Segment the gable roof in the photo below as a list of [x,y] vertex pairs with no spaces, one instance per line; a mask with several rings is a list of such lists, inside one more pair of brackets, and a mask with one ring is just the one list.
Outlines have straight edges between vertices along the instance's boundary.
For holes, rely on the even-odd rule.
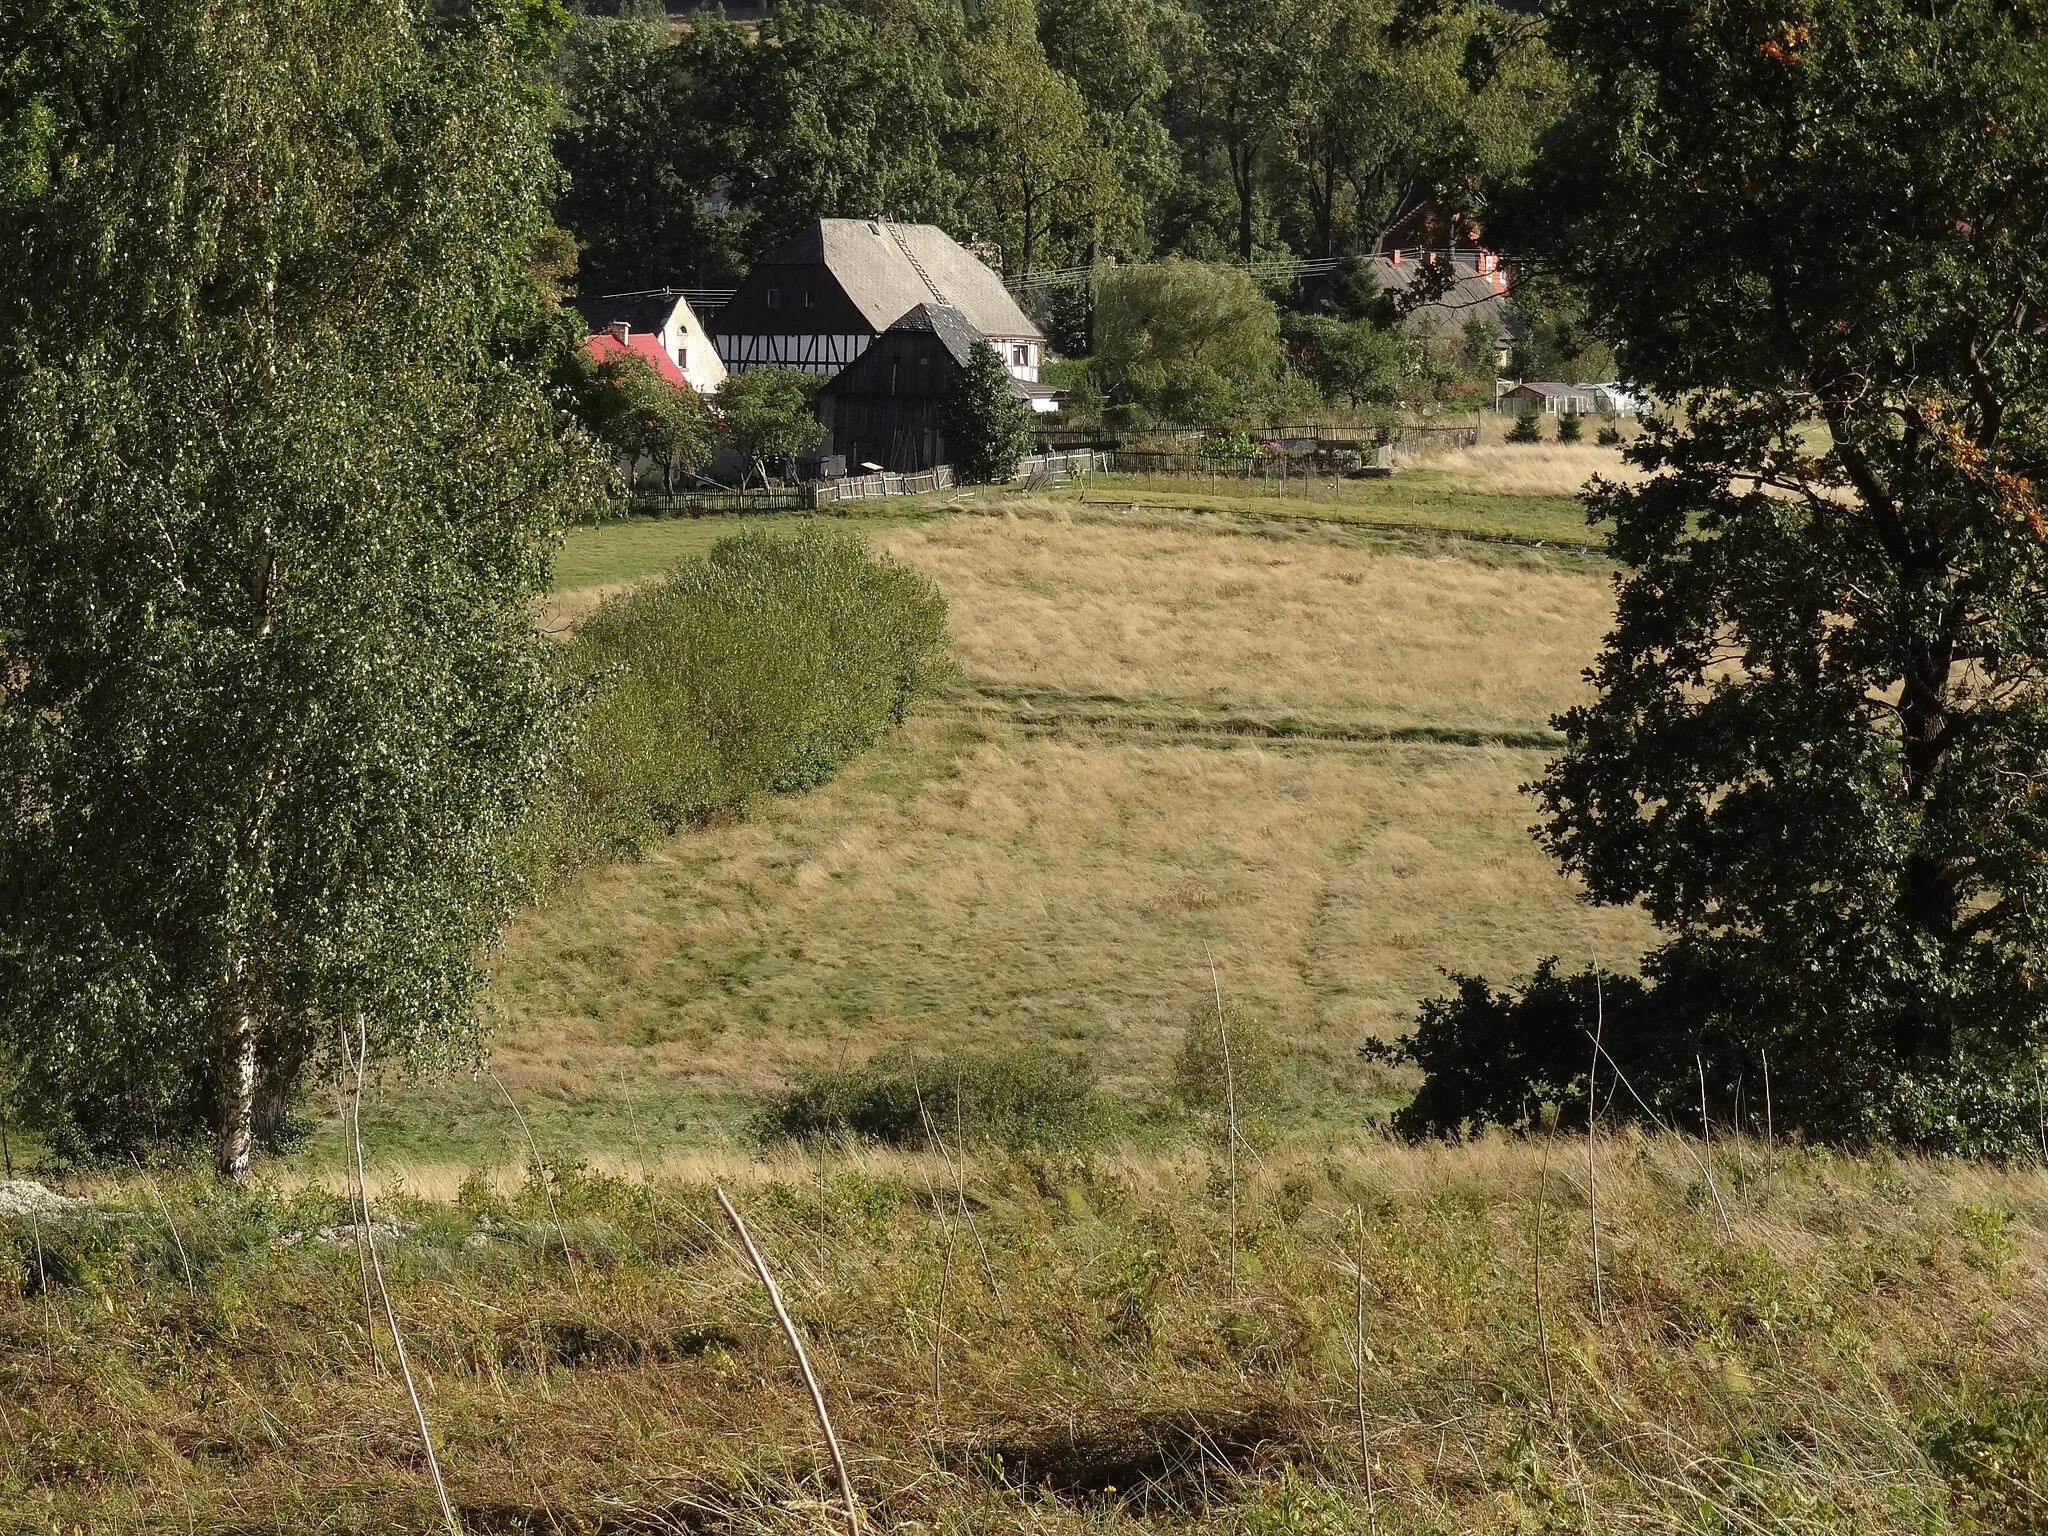
[[587,352],[598,363],[630,353],[637,355],[650,364],[661,379],[672,386],[685,389],[691,388],[685,376],[662,346],[655,331],[630,330],[625,342],[607,330],[585,337],[584,345]]
[[924,305],[951,306],[985,337],[1044,340],[993,270],[935,226],[854,219],[820,219],[762,258],[760,267],[824,265],[874,332],[882,332],[914,308]]
[[658,332],[668,325],[679,306],[687,308],[687,302],[678,291],[661,290],[647,292],[574,298],[570,304],[584,319],[587,329],[593,334],[606,331],[614,322],[625,321],[633,332]]
[[956,362],[964,367],[969,362],[974,345],[984,337],[971,325],[957,308],[930,303],[920,303],[902,315],[886,329],[891,332],[930,332],[936,336]]

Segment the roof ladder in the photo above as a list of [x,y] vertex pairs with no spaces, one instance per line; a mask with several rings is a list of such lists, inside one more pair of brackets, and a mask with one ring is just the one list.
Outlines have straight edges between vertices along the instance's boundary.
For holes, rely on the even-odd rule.
[[941,306],[952,308],[952,302],[939,287],[916,256],[903,236],[900,226],[892,222],[886,225],[897,246],[928,290]]

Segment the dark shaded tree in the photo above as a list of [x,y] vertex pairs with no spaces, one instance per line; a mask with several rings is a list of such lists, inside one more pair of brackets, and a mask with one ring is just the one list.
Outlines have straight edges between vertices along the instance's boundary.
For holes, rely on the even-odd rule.
[[1601,903],[1641,902],[1670,938],[1649,963],[1664,1029],[1696,1039],[1718,1086],[1769,1050],[1781,1116],[1817,1135],[1965,1144],[2040,1057],[2048,977],[2048,515],[2038,489],[2048,468],[2048,40],[2039,8],[1974,0],[1931,8],[1884,0],[1779,5],[1673,0],[1564,0],[1549,13],[1551,44],[1588,86],[1508,211],[1512,248],[1583,291],[1594,326],[1616,340],[1622,374],[1684,408],[1633,451],[1654,479],[1590,497],[1622,565],[1616,625],[1592,674],[1598,697],[1560,719],[1569,747],[1538,784],[1545,842]]
[[948,453],[958,478],[962,483],[997,483],[1010,479],[1032,444],[1030,407],[1011,392],[1011,376],[995,347],[986,341],[977,341],[947,404],[945,424]]

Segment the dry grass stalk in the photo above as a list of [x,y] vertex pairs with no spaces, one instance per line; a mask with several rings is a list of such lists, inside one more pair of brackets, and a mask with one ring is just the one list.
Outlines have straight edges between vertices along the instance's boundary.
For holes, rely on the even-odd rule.
[[1352,1213],[1356,1247],[1352,1261],[1353,1280],[1354,1328],[1353,1334],[1354,1406],[1357,1420],[1365,1493],[1368,1536],[1378,1536],[1377,1499],[1372,1446],[1365,1406],[1365,1286],[1364,1259],[1365,1239],[1362,1207],[1353,1202]]
[[1604,1034],[1604,990],[1602,973],[1596,969],[1596,1027],[1588,1080],[1588,1115],[1587,1138],[1589,1231],[1594,1293],[1596,1327],[1605,1323],[1605,1311],[1598,1214],[1598,1186],[1596,1148],[1598,1110],[1597,1093],[1597,1072]]
[[1554,1420],[1557,1412],[1555,1386],[1548,1342],[1546,1313],[1543,1286],[1543,1221],[1547,1198],[1547,1183],[1550,1146],[1546,1136],[1544,1140],[1532,1238],[1535,1314],[1547,1412]]
[[575,1262],[558,1209],[551,1177],[526,1118],[508,1090],[495,1073],[486,1073],[517,1121],[528,1148],[534,1178],[540,1182],[573,1288],[581,1295],[581,1285]]
[[1208,956],[1217,1021],[1224,1081],[1227,1144],[1228,1186],[1228,1265],[1230,1295],[1236,1297],[1239,1265],[1238,1242],[1239,1212],[1238,1127],[1234,1070],[1218,971],[1211,952]]
[[1762,1064],[1765,1101],[1767,1144],[1767,1154],[1775,1168],[1775,1145],[1771,1098],[1770,1073],[1767,1050],[1759,1050]]
[[196,1291],[196,1282],[188,1254],[177,1225],[155,1179],[149,1176],[143,1169],[138,1156],[131,1154],[131,1159],[156,1203],[173,1240],[180,1259],[188,1289]]
[[741,1216],[722,1187],[714,1187],[713,1194],[735,1230],[766,1293],[805,1382],[818,1426],[825,1440],[843,1498],[849,1526],[849,1536],[859,1536],[860,1524],[858,1505],[839,1442],[819,1382],[794,1323],[786,1307],[775,1278]]
[[1634,1088],[1611,1054],[1602,1049],[1599,1053],[1607,1062],[1616,1079],[1655,1126],[1673,1137],[1700,1172],[1715,1202],[1724,1238],[1732,1238],[1732,1229],[1726,1209],[1710,1171],[1691,1146],[1688,1138],[1673,1126],[1667,1124]]
[[[953,1219],[947,1215],[927,1173],[925,1180],[927,1192],[945,1235],[945,1244],[935,1309],[932,1371],[934,1416],[939,1416],[943,1410],[943,1373],[947,1299],[954,1259],[956,1230]],[[914,1081],[913,1085],[920,1117],[928,1138],[944,1152],[923,1099],[921,1089]]]
[[362,1191],[358,1231],[369,1257],[372,1273],[394,1349],[397,1365],[408,1395],[444,1522],[451,1536],[461,1536],[462,1527],[450,1501],[404,1341],[390,1297],[377,1248],[364,1171],[364,1159],[360,1120],[364,1095],[367,1058],[367,1021],[359,1015],[356,1047],[352,1054],[346,1032],[341,1036],[345,1058],[350,1056],[355,1085],[351,1109],[350,1140],[358,1190]]
[[1732,1235],[1725,1205],[1722,1200],[1712,1169],[1713,1150],[1708,1109],[1707,1088],[1702,1057],[1696,1054],[1696,1066],[1699,1074],[1702,1127],[1704,1154],[1701,1160],[1702,1171],[1721,1218],[1725,1235]]

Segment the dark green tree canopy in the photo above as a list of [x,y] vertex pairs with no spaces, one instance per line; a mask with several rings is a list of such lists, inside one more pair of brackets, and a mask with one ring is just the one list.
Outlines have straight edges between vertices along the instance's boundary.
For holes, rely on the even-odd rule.
[[1770,1048],[1785,1103],[1821,1134],[1929,1133],[1941,1091],[2032,1068],[2048,998],[2048,528],[2041,499],[2048,444],[2048,8],[1977,0],[1931,7],[1881,0],[1766,5],[1699,0],[1564,0],[1550,12],[1550,41],[1587,87],[1497,228],[1523,258],[1577,283],[1628,377],[1682,408],[1635,453],[1656,478],[1592,497],[1623,566],[1617,623],[1593,675],[1598,699],[1561,719],[1570,747],[1539,785],[1548,844],[1602,902],[1642,901],[1673,939],[1657,958],[1668,1027],[1716,1031],[1737,1058]]
[[1020,460],[1033,446],[1030,408],[1011,392],[1011,376],[996,348],[985,340],[976,342],[948,404],[946,416],[947,452],[962,483],[997,483],[1015,475]]

